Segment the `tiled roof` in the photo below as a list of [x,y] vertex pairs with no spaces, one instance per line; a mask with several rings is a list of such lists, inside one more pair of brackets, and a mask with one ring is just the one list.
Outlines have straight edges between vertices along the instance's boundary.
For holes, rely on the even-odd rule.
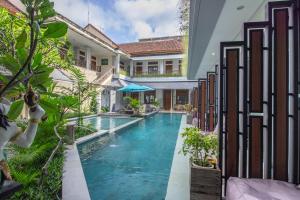
[[11,14],[15,14],[19,12],[21,12],[17,7],[7,0],[0,0],[0,7],[6,8]]
[[120,49],[128,53],[132,56],[162,55],[171,54],[182,54],[184,51],[182,37],[178,36],[179,37],[171,37],[155,39],[144,39],[134,43],[119,44]]

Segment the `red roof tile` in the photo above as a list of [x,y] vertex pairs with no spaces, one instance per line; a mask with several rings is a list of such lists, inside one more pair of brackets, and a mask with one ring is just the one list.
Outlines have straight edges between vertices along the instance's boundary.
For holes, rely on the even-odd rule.
[[176,54],[182,54],[184,51],[183,43],[182,41],[182,37],[166,37],[168,38],[154,39],[144,39],[134,43],[119,44],[120,49],[128,53],[132,56],[138,56],[155,55]]
[[0,0],[0,7],[6,8],[11,14],[15,14],[19,12],[21,12],[17,7],[7,0]]

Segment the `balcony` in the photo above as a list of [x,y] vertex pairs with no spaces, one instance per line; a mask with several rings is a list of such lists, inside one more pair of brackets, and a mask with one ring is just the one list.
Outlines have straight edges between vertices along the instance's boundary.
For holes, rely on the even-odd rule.
[[120,68],[119,74],[120,73],[122,75],[126,76],[130,76],[130,73],[129,72],[125,70]]
[[136,72],[134,76],[135,77],[181,77],[182,75],[181,71],[179,70],[172,70],[174,71],[169,71],[165,73],[162,73],[162,74],[158,72],[154,73],[156,72],[149,73],[151,72]]
[[76,60],[75,61],[75,65],[83,68],[86,68],[87,63],[86,59],[82,60],[84,59],[78,59]]

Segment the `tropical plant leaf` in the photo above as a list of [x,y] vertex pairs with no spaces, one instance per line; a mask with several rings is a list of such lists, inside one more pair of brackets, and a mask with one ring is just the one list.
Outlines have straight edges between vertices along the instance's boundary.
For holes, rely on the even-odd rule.
[[22,99],[23,100],[18,100],[12,103],[11,108],[10,106],[10,110],[7,116],[8,116],[9,119],[13,120],[17,119],[17,118],[21,113],[23,109],[24,105],[24,100]]
[[20,65],[23,65],[25,62],[27,58],[27,50],[26,52],[25,48],[21,48],[17,49],[17,55]]
[[7,69],[11,71],[11,72],[15,74],[19,69],[20,66],[17,60],[12,56],[9,54],[7,54],[1,57],[0,58],[0,65],[2,65]]
[[42,61],[42,54],[40,53],[38,53],[34,56],[33,61],[32,67],[34,68],[40,65]]
[[62,37],[67,33],[68,27],[66,23],[60,22],[53,22],[55,23],[51,23],[47,24],[47,29],[44,34],[44,37],[47,38],[58,38]]
[[17,50],[19,48],[24,48],[27,40],[27,35],[26,30],[23,30],[21,34],[20,34],[16,40],[17,42],[16,46]]
[[40,106],[44,109],[45,109],[46,112],[50,114],[56,112],[58,112],[57,102],[50,99],[41,98],[39,102]]

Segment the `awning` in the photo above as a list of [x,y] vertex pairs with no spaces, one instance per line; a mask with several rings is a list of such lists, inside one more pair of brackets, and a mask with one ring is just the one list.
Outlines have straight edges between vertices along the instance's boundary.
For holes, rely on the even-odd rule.
[[172,81],[168,82],[136,82],[141,85],[147,86],[156,90],[161,90],[174,89],[181,90],[179,89],[185,90],[194,89],[192,88],[198,87],[198,85],[197,81]]
[[117,90],[120,92],[142,92],[155,90],[147,86],[140,85],[134,84],[133,83],[128,85],[120,89]]

